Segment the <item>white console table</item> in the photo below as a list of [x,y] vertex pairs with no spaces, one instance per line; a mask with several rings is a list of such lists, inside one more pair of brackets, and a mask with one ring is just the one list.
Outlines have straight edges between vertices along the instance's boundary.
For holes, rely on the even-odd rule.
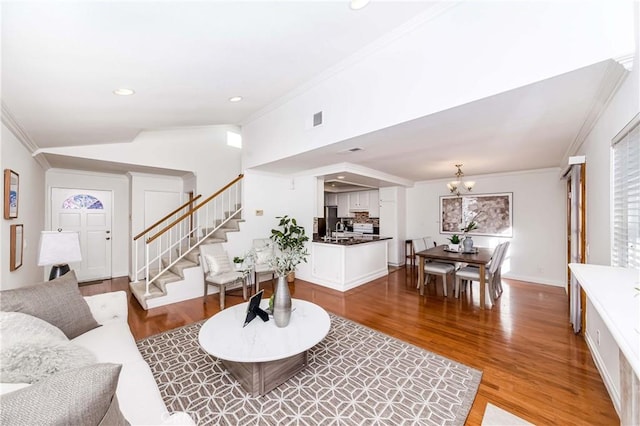
[[[587,342],[619,413],[622,425],[640,425],[640,291],[635,289],[640,287],[640,271],[636,269],[573,263],[569,265],[573,274],[586,293],[588,304],[584,309],[591,304],[618,346],[619,372],[619,383],[607,383],[611,375],[602,364],[600,353],[600,330],[595,330],[597,336],[586,335]],[[590,331],[589,309],[587,311],[587,330]]]

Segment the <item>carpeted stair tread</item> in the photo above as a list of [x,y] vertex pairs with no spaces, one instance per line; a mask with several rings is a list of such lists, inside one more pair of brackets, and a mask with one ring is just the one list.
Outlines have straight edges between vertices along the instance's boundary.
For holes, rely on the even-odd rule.
[[186,269],[195,267],[199,266],[199,264],[190,260],[185,258],[181,259],[173,265],[171,266],[170,271],[175,274],[184,279],[184,270]]
[[163,273],[157,278],[152,282],[164,293],[162,294],[167,294],[166,286],[167,284],[183,280],[184,278],[174,273],[170,270]]
[[165,295],[161,290],[152,283],[149,288],[150,294],[149,296],[145,296],[146,288],[146,281],[140,281],[136,283],[130,283],[130,290],[138,300],[145,300],[160,297]]
[[219,238],[213,237],[209,237],[204,240],[203,239],[203,244],[210,244],[219,243],[223,243],[227,241],[226,238]]
[[192,262],[197,265],[199,265],[199,250],[196,248],[187,253],[184,258]]

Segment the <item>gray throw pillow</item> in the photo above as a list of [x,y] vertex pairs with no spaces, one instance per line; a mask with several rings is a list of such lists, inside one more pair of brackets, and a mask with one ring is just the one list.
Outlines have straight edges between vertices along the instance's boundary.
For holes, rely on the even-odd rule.
[[0,291],[0,311],[7,312],[22,312],[36,317],[55,325],[70,339],[74,338],[90,330],[99,326],[92,315],[89,307],[79,291],[76,277],[73,270],[66,274],[51,281],[40,283],[32,286],[8,290]]
[[115,364],[96,364],[94,365],[57,374],[28,387],[0,396],[0,424],[8,425],[128,425],[118,409],[115,394],[121,365]]
[[18,312],[0,312],[0,383],[33,383],[56,373],[96,363],[96,358],[88,349],[72,344],[58,328],[38,318]]

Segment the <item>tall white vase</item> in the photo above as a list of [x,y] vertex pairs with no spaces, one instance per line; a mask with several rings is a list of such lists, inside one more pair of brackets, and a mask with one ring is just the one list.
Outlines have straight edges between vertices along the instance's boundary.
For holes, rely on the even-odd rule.
[[277,327],[286,327],[290,321],[291,307],[292,306],[290,293],[286,276],[278,277],[273,304],[273,317]]

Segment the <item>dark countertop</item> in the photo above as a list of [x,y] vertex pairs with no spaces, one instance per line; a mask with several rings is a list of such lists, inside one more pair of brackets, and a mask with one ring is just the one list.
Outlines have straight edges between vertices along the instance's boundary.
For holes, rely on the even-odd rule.
[[352,237],[343,237],[337,240],[333,237],[331,240],[325,241],[321,238],[314,238],[311,242],[318,243],[322,243],[326,244],[348,246],[368,243],[392,239],[391,237],[373,236],[354,236]]

